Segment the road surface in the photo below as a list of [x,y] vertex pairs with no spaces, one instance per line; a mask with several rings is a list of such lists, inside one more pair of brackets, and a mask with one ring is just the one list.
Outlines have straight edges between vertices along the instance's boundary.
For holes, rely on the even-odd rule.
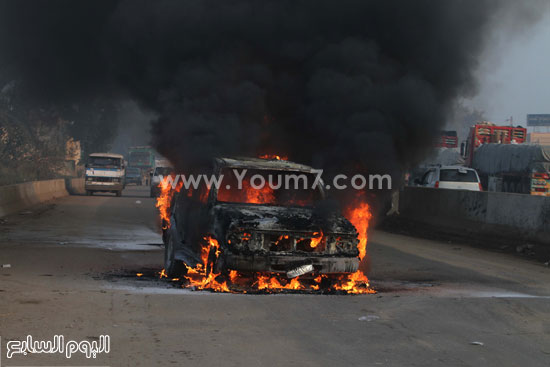
[[[134,272],[162,269],[162,250],[155,208],[146,188],[131,187],[119,198],[109,195],[67,197],[3,219],[0,223],[0,264],[12,265],[0,269],[0,330],[2,353],[1,366],[172,366],[432,366],[550,366],[550,269],[543,265],[507,255],[490,252],[461,245],[435,242],[380,232],[370,233],[369,246],[372,285],[379,290],[378,294],[357,296],[279,294],[269,295],[217,294],[175,288],[170,282],[133,277]],[[99,335],[110,335],[110,353],[87,359],[78,353],[68,360],[60,354],[28,354],[6,359],[7,341],[26,339],[28,334],[36,340],[52,340],[54,335],[63,335],[66,340],[96,340]]]

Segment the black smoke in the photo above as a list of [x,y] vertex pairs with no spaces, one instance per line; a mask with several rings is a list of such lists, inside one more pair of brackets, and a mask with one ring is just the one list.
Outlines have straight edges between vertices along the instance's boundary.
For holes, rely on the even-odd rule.
[[485,0],[473,1],[404,0],[400,1],[327,1],[269,0],[133,1],[2,1],[0,9],[0,73],[18,77],[27,87],[27,92],[46,99],[87,98],[96,94],[129,95],[144,108],[157,112],[159,118],[153,125],[152,143],[181,170],[189,171],[216,156],[253,155],[273,153],[325,169],[329,175],[342,172],[391,173],[398,182],[401,172],[422,159],[436,133],[443,126],[456,98],[474,93],[476,84],[474,74],[484,42],[492,27],[507,14],[516,12],[523,17],[536,17],[536,4],[516,5],[514,1]]

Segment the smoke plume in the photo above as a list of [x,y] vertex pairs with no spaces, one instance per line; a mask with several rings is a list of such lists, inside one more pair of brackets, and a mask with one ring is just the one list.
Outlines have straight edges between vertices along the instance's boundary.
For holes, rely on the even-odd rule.
[[457,97],[475,93],[474,72],[486,38],[494,24],[508,14],[531,22],[538,14],[538,2],[522,5],[512,1],[481,0],[477,1],[382,1],[214,0],[192,1],[66,1],[1,1],[0,71],[22,80],[29,92],[48,99],[84,98],[101,93],[128,95],[144,108],[154,111],[160,117],[154,122],[152,143],[182,171],[190,171],[216,156],[255,155],[269,153],[288,156],[292,160],[324,168],[329,175],[337,172],[390,173],[396,182],[403,170],[422,159],[435,133],[441,128]]

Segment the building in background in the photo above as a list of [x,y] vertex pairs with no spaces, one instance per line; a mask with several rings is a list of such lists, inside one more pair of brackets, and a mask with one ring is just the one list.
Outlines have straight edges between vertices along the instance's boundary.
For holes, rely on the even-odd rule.
[[550,145],[550,114],[528,114],[526,120],[529,131],[528,138],[529,143],[534,144],[546,145]]

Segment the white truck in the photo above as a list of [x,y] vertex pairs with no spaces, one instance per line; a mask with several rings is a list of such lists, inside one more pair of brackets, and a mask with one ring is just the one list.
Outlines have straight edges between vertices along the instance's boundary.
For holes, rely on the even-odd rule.
[[95,192],[111,192],[116,194],[116,196],[121,196],[123,190],[125,185],[125,167],[124,158],[121,154],[107,153],[93,153],[88,156],[88,161],[86,165],[85,184],[86,195],[90,196]]

